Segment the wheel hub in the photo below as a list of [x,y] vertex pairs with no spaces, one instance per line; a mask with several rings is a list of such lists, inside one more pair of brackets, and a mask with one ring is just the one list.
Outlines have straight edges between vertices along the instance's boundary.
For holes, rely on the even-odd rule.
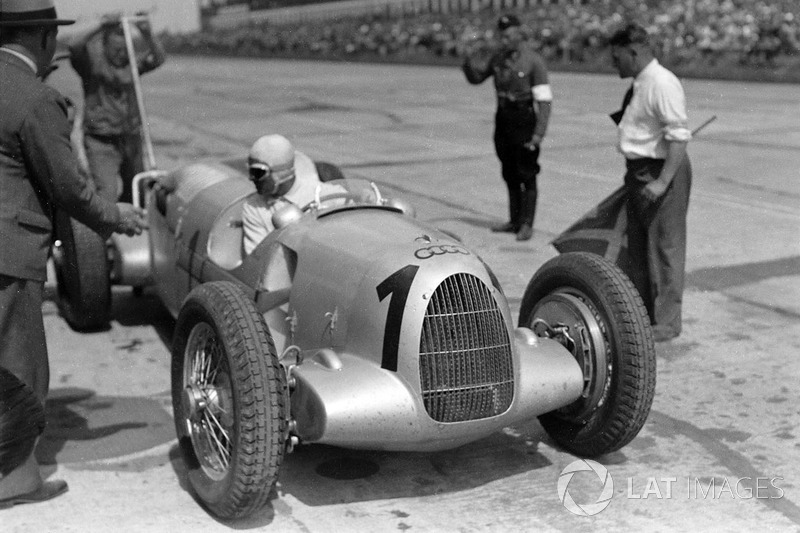
[[203,411],[208,408],[208,400],[202,389],[196,385],[188,385],[183,392],[183,403],[185,411],[189,419],[196,420],[202,418]]
[[564,416],[582,419],[601,404],[608,373],[607,346],[599,319],[594,311],[581,296],[564,292],[554,292],[541,300],[534,311],[534,331],[540,336],[545,336],[558,341],[570,351],[581,366],[584,377],[584,388],[581,399],[560,410]]
[[200,386],[196,384],[191,384],[184,389],[183,396],[183,404],[186,412],[189,419],[196,421],[202,419],[205,412],[209,410],[215,414],[225,426],[229,426],[232,422],[232,400],[229,393],[226,390],[211,386]]

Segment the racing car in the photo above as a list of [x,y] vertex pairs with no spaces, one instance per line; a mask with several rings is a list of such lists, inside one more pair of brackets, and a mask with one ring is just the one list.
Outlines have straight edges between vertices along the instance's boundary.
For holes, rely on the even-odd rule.
[[[643,303],[629,279],[614,265],[595,255],[584,253],[561,254],[540,266],[526,287],[515,327],[507,298],[488,263],[458,238],[416,218],[408,202],[388,197],[374,182],[353,177],[328,182],[308,206],[288,206],[273,217],[275,229],[250,255],[243,252],[241,211],[254,186],[243,172],[221,163],[196,162],[169,172],[152,170],[135,177],[135,201],[147,209],[149,230],[139,237],[115,236],[108,246],[72,220],[57,224],[61,244],[55,253],[62,313],[77,327],[97,327],[108,321],[111,283],[152,288],[176,320],[171,350],[172,398],[177,436],[190,483],[201,504],[221,518],[243,518],[265,506],[285,455],[300,443],[320,443],[356,449],[412,451],[445,450],[484,438],[507,426],[536,417],[557,446],[581,457],[594,457],[614,451],[631,441],[645,424],[654,394],[656,371],[652,333]],[[323,167],[298,151],[297,170],[326,178]]]
[[[128,285],[138,292],[150,285],[176,320],[171,349],[172,400],[177,438],[193,492],[210,513],[225,519],[245,518],[266,505],[286,454],[300,444],[321,443],[349,448],[395,451],[438,451],[480,440],[505,427],[536,418],[556,445],[578,456],[595,457],[617,450],[635,438],[647,419],[655,391],[656,365],[652,331],[643,302],[624,272],[599,256],[581,252],[562,254],[544,263],[532,276],[522,297],[517,326],[497,277],[479,254],[453,235],[416,218],[408,202],[387,196],[373,181],[345,177],[340,168],[296,152],[295,169],[299,177],[318,181],[315,198],[306,206],[289,205],[272,216],[275,229],[249,254],[244,253],[242,207],[255,188],[240,169],[217,162],[196,161],[168,172],[156,169],[147,126],[142,135],[149,169],[137,175],[133,182],[134,203],[147,209],[149,229],[137,237],[114,236],[108,243],[63,213],[56,213],[54,257],[60,311],[75,329],[103,328],[111,318],[111,284]],[[130,62],[142,124],[148,125],[135,62]],[[123,21],[129,57],[135,55],[129,21]]]

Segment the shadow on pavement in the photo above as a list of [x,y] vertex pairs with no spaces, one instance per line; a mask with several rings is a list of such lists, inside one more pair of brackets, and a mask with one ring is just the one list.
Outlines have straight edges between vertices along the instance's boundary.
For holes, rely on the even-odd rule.
[[775,277],[800,276],[800,256],[791,256],[768,261],[761,261],[736,265],[713,267],[696,270],[686,274],[686,287],[695,287],[700,289],[721,291],[732,287],[754,283]]
[[[37,446],[36,456],[40,464],[70,463],[75,468],[107,460],[109,470],[130,470],[131,464],[114,463],[113,459],[145,451],[174,439],[174,426],[171,418],[156,398],[98,396],[91,390],[76,388],[52,389],[46,403],[47,427]],[[103,467],[95,464],[90,467],[96,469]]]
[[171,345],[172,333],[175,325],[175,321],[160,300],[153,288],[145,288],[140,295],[128,288],[122,287],[114,287],[112,301],[112,319],[118,321],[120,325],[127,327],[142,326],[152,326],[167,348]]
[[[311,507],[400,498],[421,497],[474,489],[494,481],[551,466],[550,460],[537,450],[538,443],[549,440],[538,422],[531,422],[524,426],[496,433],[489,437],[453,450],[425,453],[352,450],[317,444],[299,446],[284,458],[276,485],[265,508],[248,518],[235,521],[216,520],[234,529],[255,529],[269,525],[274,520],[277,508],[286,507],[285,496],[291,496]],[[169,452],[171,464],[182,488],[193,495],[180,451],[176,444]]]
[[545,435],[539,425],[534,423],[525,428],[525,433],[508,430],[452,450],[422,453],[348,450],[324,445],[299,446],[284,462],[279,479],[279,491],[283,494],[290,494],[308,506],[321,506],[341,503],[424,496],[467,490],[504,478],[550,466],[550,461],[536,449]]

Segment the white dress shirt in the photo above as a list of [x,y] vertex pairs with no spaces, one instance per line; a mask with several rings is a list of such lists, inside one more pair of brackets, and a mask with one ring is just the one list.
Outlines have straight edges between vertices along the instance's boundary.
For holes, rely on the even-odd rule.
[[669,141],[687,142],[691,139],[691,131],[688,127],[685,95],[681,83],[673,73],[662,66],[657,60],[653,59],[636,77],[633,82],[633,95],[618,126],[618,150],[628,159],[652,158],[665,160]]

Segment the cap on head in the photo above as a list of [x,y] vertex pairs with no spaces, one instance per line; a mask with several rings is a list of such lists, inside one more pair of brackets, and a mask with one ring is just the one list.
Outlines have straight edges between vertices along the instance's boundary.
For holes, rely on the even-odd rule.
[[54,3],[54,0],[0,0],[0,27],[48,26],[63,25],[69,25],[74,23],[74,20],[58,19]]
[[259,193],[274,196],[279,196],[288,192],[294,182],[295,176],[294,162],[295,158],[295,150],[290,141],[281,135],[273,134],[260,137],[251,147],[248,158],[248,165],[251,180],[255,182]]
[[515,15],[511,14],[505,14],[500,16],[497,23],[497,26],[500,31],[503,31],[511,27],[517,27],[521,26],[521,22],[519,18]]
[[293,164],[294,158],[294,148],[290,141],[283,136],[278,134],[261,136],[252,146],[249,153],[249,160],[256,161],[268,164],[274,168],[289,164]]

